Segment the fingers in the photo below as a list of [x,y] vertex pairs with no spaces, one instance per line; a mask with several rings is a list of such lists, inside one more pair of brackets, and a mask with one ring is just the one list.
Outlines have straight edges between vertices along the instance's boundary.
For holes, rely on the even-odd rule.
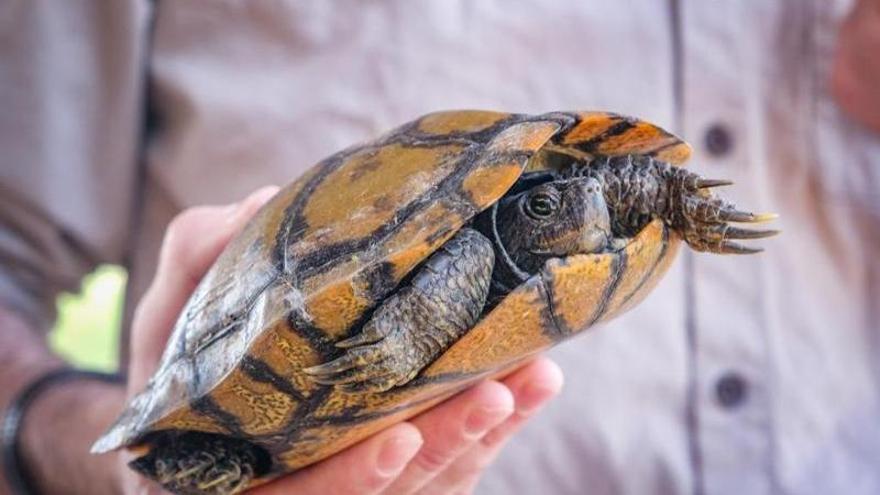
[[495,458],[505,443],[514,434],[552,398],[558,394],[562,387],[563,377],[561,370],[555,363],[546,358],[539,358],[512,374],[501,382],[513,393],[515,411],[511,416],[498,426],[492,429],[434,478],[420,493],[426,495],[434,495],[460,493],[471,493],[483,471]]
[[400,474],[422,445],[422,437],[416,427],[409,423],[400,423],[328,459],[303,470],[260,487],[249,493],[256,495],[318,494],[325,495],[342,495],[359,494],[368,495],[380,493]]
[[424,444],[402,474],[384,493],[391,494],[411,494],[429,482],[477,442],[488,431],[509,417],[514,409],[514,399],[509,389],[500,383],[493,381],[486,381],[411,420],[412,424],[419,429],[424,439]]
[[207,206],[188,209],[178,215],[169,226],[161,248],[156,275],[135,311],[132,327],[130,382],[130,390],[140,389],[160,358],[165,343],[176,319],[187,299],[204,274],[229,241],[267,200],[279,190],[273,185],[257,190],[240,203],[226,206]]
[[481,447],[498,448],[516,431],[523,426],[528,419],[534,415],[561,391],[564,381],[563,373],[557,364],[548,358],[540,357],[507,378],[502,382],[512,391],[515,402],[515,414],[504,423],[487,434],[481,442]]
[[562,373],[552,361],[541,358],[516,371],[502,382],[486,381],[413,419],[410,423],[399,424],[345,451],[309,468],[256,489],[254,495],[268,495],[294,493],[346,494],[350,493],[394,495],[414,494],[450,494],[472,489],[484,468],[494,459],[504,442],[562,388]]

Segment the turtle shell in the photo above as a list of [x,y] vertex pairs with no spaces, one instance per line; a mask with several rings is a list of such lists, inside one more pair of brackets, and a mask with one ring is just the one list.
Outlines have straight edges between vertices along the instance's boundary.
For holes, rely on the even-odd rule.
[[670,264],[679,239],[659,221],[651,222],[620,251],[550,260],[542,271],[514,290],[462,338],[409,383],[386,392],[353,394],[314,383],[300,370],[338,357],[334,342],[355,334],[371,309],[388,296],[409,273],[481,211],[503,197],[524,171],[559,166],[566,158],[642,154],[679,165],[690,156],[690,147],[677,137],[648,122],[604,112],[553,113],[536,116],[479,111],[452,111],[430,114],[398,128],[377,139],[346,149],[320,162],[268,202],[209,270],[180,315],[156,374],[94,448],[97,453],[125,446],[149,448],[157,432],[194,431],[234,436],[264,447],[272,466],[256,483],[322,459],[395,422],[401,421],[446,398],[480,378],[504,372],[518,362],[632,306],[646,294]]

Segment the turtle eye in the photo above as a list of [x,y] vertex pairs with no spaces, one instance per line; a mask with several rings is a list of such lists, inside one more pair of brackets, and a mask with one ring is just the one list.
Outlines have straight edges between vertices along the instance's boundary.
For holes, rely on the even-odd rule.
[[530,196],[525,203],[525,211],[527,215],[535,219],[546,219],[555,213],[559,207],[559,199],[554,195],[549,194],[545,192],[539,192]]

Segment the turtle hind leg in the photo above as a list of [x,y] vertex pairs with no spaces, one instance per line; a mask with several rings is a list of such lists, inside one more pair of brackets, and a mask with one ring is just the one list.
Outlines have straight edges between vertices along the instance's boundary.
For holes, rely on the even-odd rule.
[[129,463],[132,468],[162,485],[167,490],[178,495],[230,495],[239,493],[248,487],[250,481],[267,473],[271,465],[270,455],[264,449],[249,442],[220,435],[198,432],[169,432],[157,432],[146,439],[146,443],[152,447],[147,454]]

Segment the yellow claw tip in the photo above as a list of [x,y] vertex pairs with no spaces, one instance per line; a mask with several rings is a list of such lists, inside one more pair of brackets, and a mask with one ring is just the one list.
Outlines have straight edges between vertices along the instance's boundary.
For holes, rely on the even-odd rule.
[[779,215],[775,213],[763,213],[754,215],[754,223],[762,223],[772,221],[778,219]]

